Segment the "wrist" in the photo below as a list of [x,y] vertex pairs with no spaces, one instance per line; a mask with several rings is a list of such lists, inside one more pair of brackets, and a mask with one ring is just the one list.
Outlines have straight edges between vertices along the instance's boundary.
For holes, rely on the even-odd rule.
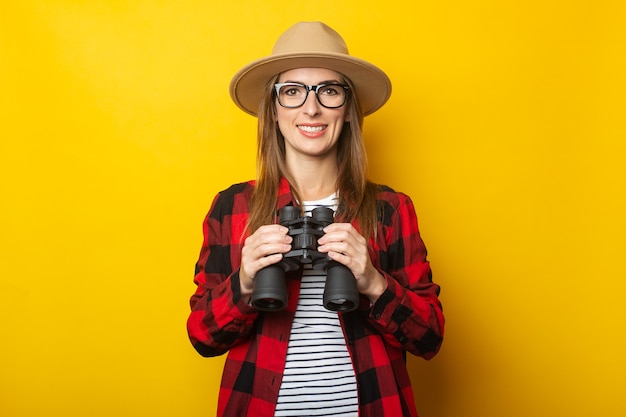
[[253,288],[248,288],[242,283],[240,283],[240,292],[241,298],[245,300],[249,300],[252,296],[253,292]]
[[369,291],[365,294],[369,299],[373,305],[378,299],[386,290],[388,285],[385,277],[381,273],[377,271],[376,277],[373,281]]
[[241,269],[238,274],[239,284],[239,295],[242,300],[249,303],[252,297],[253,289],[253,284],[247,287],[246,283],[250,283],[252,280],[246,279],[245,272]]

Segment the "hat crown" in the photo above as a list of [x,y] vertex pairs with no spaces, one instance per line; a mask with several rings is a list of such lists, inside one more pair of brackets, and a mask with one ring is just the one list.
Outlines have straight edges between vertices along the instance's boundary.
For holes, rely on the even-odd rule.
[[346,44],[342,37],[333,29],[321,22],[301,22],[296,24],[286,31],[277,41],[274,46],[272,53],[274,55],[305,52],[312,52],[335,53],[348,55],[348,49]]

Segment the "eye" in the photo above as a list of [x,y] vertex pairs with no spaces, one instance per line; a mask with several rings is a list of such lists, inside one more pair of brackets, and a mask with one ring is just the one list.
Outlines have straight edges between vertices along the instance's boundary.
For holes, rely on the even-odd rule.
[[286,96],[292,97],[296,97],[301,95],[304,94],[304,88],[300,86],[296,85],[286,85],[288,86],[284,86],[281,90],[280,93]]
[[335,96],[341,94],[342,87],[337,85],[325,85],[320,88],[320,94],[321,94],[329,96]]

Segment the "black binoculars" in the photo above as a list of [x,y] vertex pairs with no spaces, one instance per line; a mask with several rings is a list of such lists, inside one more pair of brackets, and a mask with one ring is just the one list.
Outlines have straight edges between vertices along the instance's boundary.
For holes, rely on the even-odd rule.
[[291,251],[283,255],[281,262],[261,269],[255,276],[252,298],[252,303],[255,308],[262,311],[275,311],[283,309],[287,303],[287,291],[285,277],[286,272],[296,270],[303,264],[312,264],[313,269],[326,271],[327,275],[323,296],[323,305],[327,310],[346,312],[355,310],[359,303],[359,296],[354,275],[346,266],[330,259],[326,254],[317,251],[318,239],[324,235],[323,229],[333,222],[334,211],[326,207],[320,207],[313,209],[310,216],[300,217],[300,208],[292,206],[285,206],[279,212],[279,223],[288,228],[288,235],[293,238]]

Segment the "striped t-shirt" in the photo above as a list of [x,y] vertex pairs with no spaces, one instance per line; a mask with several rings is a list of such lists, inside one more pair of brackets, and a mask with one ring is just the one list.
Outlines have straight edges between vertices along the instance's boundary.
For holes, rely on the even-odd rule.
[[[328,416],[341,417],[356,417],[358,413],[357,389],[355,374],[337,314],[324,308],[322,301],[326,272],[313,269],[310,264],[305,266],[297,308],[289,340],[284,374],[278,397],[275,416],[280,417]],[[335,194],[323,200],[304,202],[305,214],[310,216],[312,209],[323,206],[337,210],[337,198]]]

